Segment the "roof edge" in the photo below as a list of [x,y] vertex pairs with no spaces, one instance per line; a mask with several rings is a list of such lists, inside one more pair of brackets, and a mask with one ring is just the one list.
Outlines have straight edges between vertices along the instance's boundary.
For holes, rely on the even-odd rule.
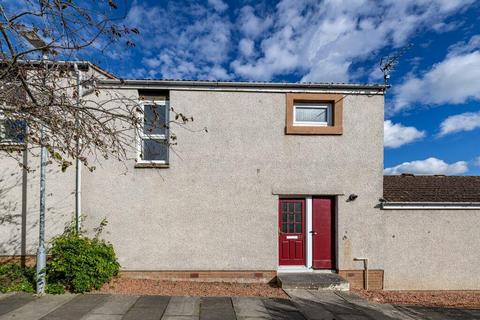
[[407,202],[389,201],[385,201],[381,203],[381,208],[385,210],[429,210],[433,209],[437,210],[441,209],[450,210],[476,210],[480,209],[480,202],[434,202],[430,201],[418,202]]
[[98,85],[108,87],[110,86],[137,89],[141,89],[150,88],[154,89],[169,88],[187,88],[207,89],[211,90],[220,89],[228,90],[229,89],[252,90],[268,90],[270,91],[291,89],[316,90],[338,90],[365,91],[371,94],[383,94],[391,86],[383,84],[364,84],[320,83],[291,83],[269,82],[216,81],[202,80],[133,80],[123,79],[121,80],[103,80],[99,81]]

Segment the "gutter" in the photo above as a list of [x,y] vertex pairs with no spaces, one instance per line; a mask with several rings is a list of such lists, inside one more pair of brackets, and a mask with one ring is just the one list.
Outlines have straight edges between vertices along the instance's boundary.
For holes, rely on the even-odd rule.
[[306,91],[310,92],[314,91],[323,92],[343,92],[348,93],[355,92],[369,94],[376,94],[383,95],[386,90],[390,86],[382,84],[362,84],[318,83],[290,83],[258,82],[218,81],[194,80],[101,80],[97,83],[100,87],[109,88],[140,89],[165,89],[188,90],[202,90],[225,91],[251,91],[274,92],[302,92]]
[[393,202],[387,201],[381,203],[381,209],[386,210],[448,210],[480,210],[480,202]]

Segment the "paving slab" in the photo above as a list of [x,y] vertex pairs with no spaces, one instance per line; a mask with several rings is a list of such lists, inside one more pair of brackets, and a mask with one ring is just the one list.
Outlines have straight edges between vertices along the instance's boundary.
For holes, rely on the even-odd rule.
[[206,297],[200,299],[200,320],[235,320],[236,318],[234,310],[232,303],[231,298],[227,297]]
[[170,297],[166,296],[143,296],[138,299],[123,317],[122,320],[135,320],[139,319],[144,320],[156,320],[161,319],[170,300]]
[[272,319],[277,319],[281,320],[285,319],[300,320],[305,320],[305,318],[302,314],[297,308],[293,302],[287,299],[268,299],[263,302],[270,315]]
[[272,319],[266,308],[263,299],[259,298],[249,297],[232,297],[232,301],[236,316],[237,320],[256,319]]
[[396,306],[397,309],[411,316],[415,319],[444,320],[461,320],[479,320],[478,316],[475,315],[463,309],[459,308],[443,308],[435,307],[413,306]]
[[0,300],[0,315],[6,314],[14,310],[19,308],[28,303],[36,299],[32,294],[22,293],[18,293],[16,294],[11,294]]
[[370,302],[367,300],[353,293],[349,292],[345,292],[337,291],[335,294],[346,300],[349,303],[355,306],[359,311],[359,312],[367,315],[371,318],[381,320],[390,320],[394,319],[403,320],[415,320],[413,318],[400,311],[391,305],[389,304],[383,304]]
[[93,320],[100,319],[102,315],[105,316],[104,319],[110,319],[114,320],[119,319],[126,313],[139,298],[139,296],[129,295],[110,295],[104,303],[91,310],[88,314],[83,317],[82,320]]
[[[169,302],[162,319],[174,316],[179,317],[179,316],[194,318],[198,319],[200,311],[200,297],[172,297]],[[174,319],[180,320],[179,318]]]
[[312,300],[312,295],[305,290],[301,290],[306,292],[306,294],[300,294],[296,296],[290,297],[295,304],[300,312],[309,320],[334,320],[335,316],[331,312],[324,308],[321,304],[317,302]]
[[66,294],[62,295],[46,295],[42,297],[36,298],[21,307],[1,316],[0,315],[0,320],[16,320],[20,319],[25,320],[37,320],[43,317],[74,298],[76,296],[72,294]]
[[41,318],[41,320],[79,320],[86,315],[92,310],[98,306],[104,303],[109,299],[109,295],[83,294],[85,295],[78,295],[76,296],[68,302],[62,305],[58,308]]

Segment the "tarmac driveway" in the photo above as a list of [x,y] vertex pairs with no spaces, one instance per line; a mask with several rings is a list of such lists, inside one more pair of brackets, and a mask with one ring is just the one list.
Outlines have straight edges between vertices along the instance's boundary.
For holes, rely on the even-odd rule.
[[80,295],[48,295],[38,298],[28,294],[10,294],[0,295],[0,320],[11,319],[20,320],[95,320],[99,319],[112,320],[128,319],[151,320],[195,320],[216,319],[227,320],[234,319],[243,320],[266,319],[316,319],[335,320],[352,319],[434,319],[480,319],[480,310],[448,309],[398,306],[374,304],[347,292],[318,291],[310,290],[287,290],[292,299],[274,299],[239,297],[182,297],[92,294]]

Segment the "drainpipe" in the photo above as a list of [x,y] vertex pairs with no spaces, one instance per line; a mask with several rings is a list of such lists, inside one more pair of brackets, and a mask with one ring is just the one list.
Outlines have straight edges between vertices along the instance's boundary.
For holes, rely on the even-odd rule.
[[364,281],[365,279],[364,288],[366,290],[368,290],[368,258],[364,258],[363,257],[359,258],[354,258],[354,261],[363,261],[364,265]]
[[[76,141],[76,149],[75,172],[75,229],[78,235],[80,231],[81,207],[81,164],[79,158],[80,140],[77,136]],[[81,88],[82,90],[81,84],[82,76],[77,64],[78,63],[74,63],[74,68],[76,75],[77,96],[77,100],[76,102],[77,108],[80,108],[80,100],[82,95]],[[79,123],[78,113],[75,120],[75,128],[78,129]]]

